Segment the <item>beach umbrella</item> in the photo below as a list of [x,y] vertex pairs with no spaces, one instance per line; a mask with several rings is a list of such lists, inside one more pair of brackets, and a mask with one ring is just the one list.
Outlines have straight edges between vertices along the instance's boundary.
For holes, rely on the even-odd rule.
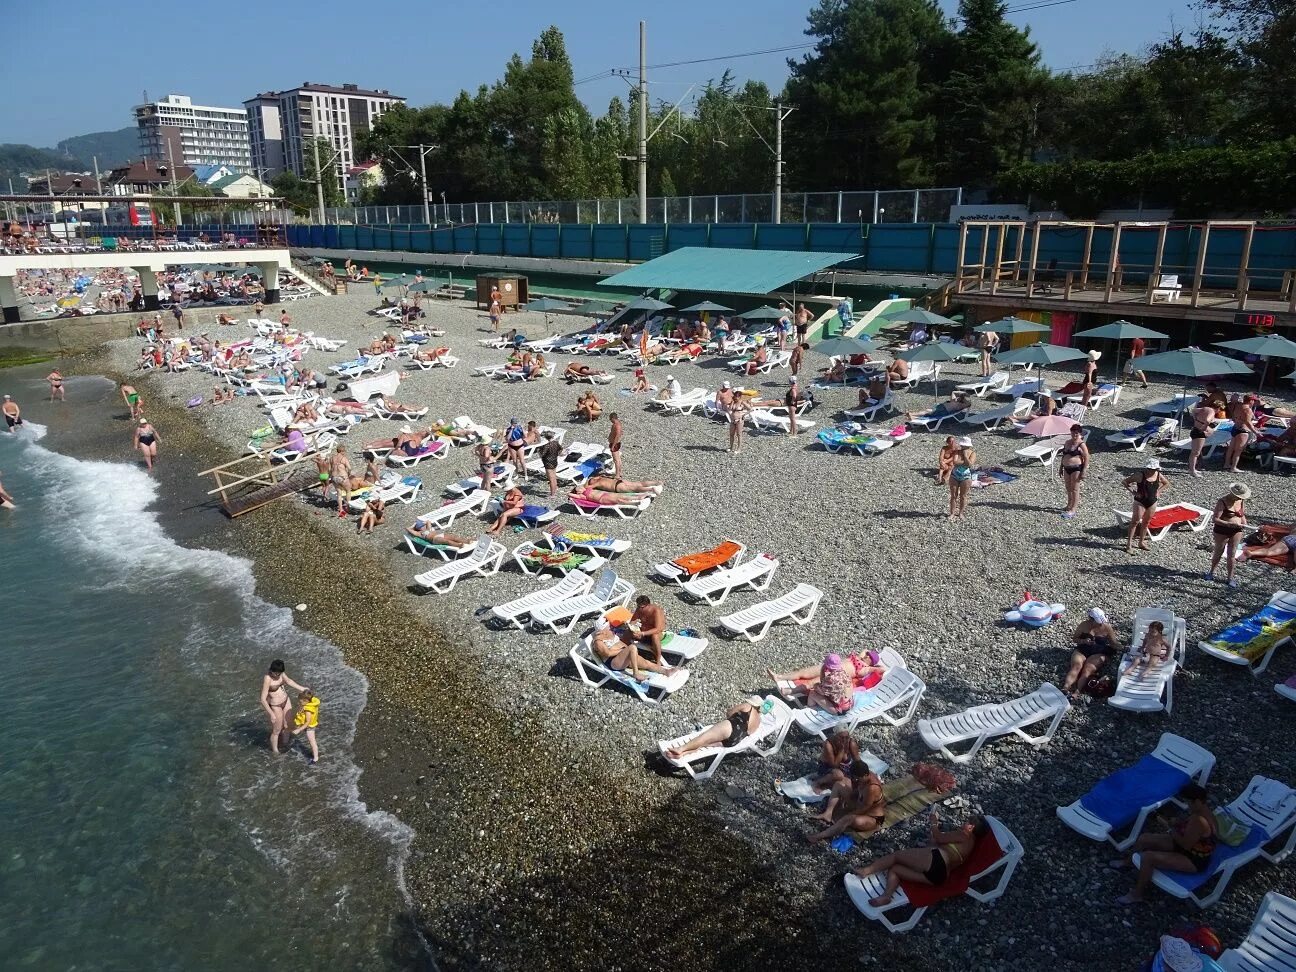
[[1046,438],[1069,433],[1072,425],[1076,424],[1076,420],[1070,417],[1054,414],[1033,419],[1024,426],[1021,431],[1025,434],[1038,438]]
[[1032,345],[1012,351],[1002,353],[996,356],[996,363],[1009,364],[1031,364],[1041,368],[1040,388],[1044,389],[1043,370],[1050,365],[1087,358],[1087,352],[1072,348],[1046,343],[1038,342]]
[[409,287],[407,292],[414,293],[426,293],[438,290],[443,284],[438,280],[425,280],[413,283]]
[[[1263,359],[1280,358],[1296,359],[1296,342],[1275,334],[1269,334],[1250,338],[1224,342],[1216,342],[1214,346],[1225,348],[1256,356]],[[1265,374],[1268,370],[1267,366],[1261,371],[1260,388],[1263,388]]]
[[1009,316],[1000,320],[984,323],[972,329],[979,333],[992,331],[1000,334],[1041,333],[1051,332],[1051,326]]
[[959,322],[924,309],[918,308],[912,308],[887,318],[888,322],[899,323],[917,323],[929,327],[939,326],[952,327],[961,326]]
[[384,281],[379,285],[382,289],[406,287],[414,282],[414,278],[408,274],[403,273]]
[[692,306],[681,309],[681,313],[702,313],[707,312],[711,313],[730,314],[734,313],[733,309],[708,300],[706,300]]
[[[868,337],[838,337],[822,340],[813,349],[830,357],[840,357],[848,360],[851,356],[869,353],[876,349],[874,343]],[[843,387],[847,384],[845,371],[843,371],[842,383]]]
[[673,305],[653,298],[645,296],[637,299],[627,305],[627,310],[654,312],[673,309]]
[[546,297],[542,297],[528,302],[525,306],[527,311],[544,312],[546,328],[551,327],[550,312],[558,310],[571,310],[571,302]]
[[[896,354],[896,358],[912,363],[922,361],[947,362],[956,360],[967,350],[958,345],[951,346],[942,342],[930,342]],[[957,347],[961,350],[953,350]]]
[[1119,342],[1139,338],[1150,340],[1168,339],[1169,335],[1121,320],[1098,327],[1075,333],[1072,337],[1087,337],[1117,341],[1116,373],[1119,381],[1120,371]]
[[1183,379],[1183,389],[1186,394],[1189,379],[1235,374],[1249,374],[1251,369],[1242,361],[1193,347],[1144,356],[1140,361],[1140,371],[1175,376]]
[[770,320],[778,320],[788,315],[790,312],[766,305],[750,311],[741,312],[738,316],[745,321]]

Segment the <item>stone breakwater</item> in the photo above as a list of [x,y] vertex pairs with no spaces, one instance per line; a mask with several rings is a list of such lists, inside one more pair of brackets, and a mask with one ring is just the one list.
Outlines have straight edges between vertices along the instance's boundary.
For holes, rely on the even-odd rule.
[[[772,594],[805,580],[826,591],[817,619],[805,628],[780,627],[757,646],[714,636],[685,687],[660,710],[649,710],[618,691],[584,689],[565,656],[576,637],[491,631],[474,613],[538,586],[511,567],[490,579],[468,579],[447,598],[410,592],[411,576],[433,565],[406,552],[399,534],[417,512],[437,506],[441,486],[473,471],[469,449],[417,467],[425,492],[415,505],[389,507],[387,525],[365,538],[306,499],[285,500],[230,527],[248,536],[272,598],[312,604],[306,620],[341,645],[372,685],[359,741],[365,796],[419,830],[408,873],[420,923],[447,964],[594,968],[727,967],[779,960],[842,968],[873,960],[900,968],[1085,969],[1152,951],[1158,934],[1199,914],[1156,892],[1138,910],[1107,909],[1129,879],[1103,868],[1109,853],[1066,830],[1053,814],[1104,775],[1150,751],[1162,731],[1174,731],[1212,750],[1220,761],[1212,779],[1218,803],[1233,797],[1255,773],[1296,781],[1296,759],[1276,729],[1291,715],[1269,685],[1289,675],[1294,659],[1283,653],[1259,680],[1190,650],[1189,668],[1177,678],[1174,717],[1129,715],[1099,703],[1074,706],[1050,746],[1038,750],[1000,741],[954,772],[964,807],[945,811],[947,822],[981,810],[998,816],[1022,839],[1027,854],[1006,895],[991,907],[958,900],[933,910],[910,936],[894,937],[858,916],[841,889],[840,873],[879,854],[924,840],[924,820],[898,826],[845,857],[806,844],[807,812],[782,800],[771,784],[814,770],[818,747],[794,729],[780,755],[729,760],[711,783],[696,784],[654,772],[655,743],[709,722],[744,695],[769,689],[766,672],[816,663],[825,651],[893,647],[928,685],[919,718],[1015,697],[1063,676],[1070,630],[1090,604],[1103,607],[1126,636],[1135,609],[1155,604],[1189,618],[1189,644],[1260,606],[1287,577],[1269,567],[1245,566],[1237,591],[1205,580],[1210,534],[1172,534],[1149,551],[1127,556],[1111,510],[1130,506],[1120,481],[1152,455],[1112,450],[1104,434],[1142,421],[1145,405],[1170,397],[1178,386],[1128,387],[1119,405],[1091,413],[1093,457],[1079,517],[1066,522],[1057,470],[1024,465],[1013,483],[974,492],[966,521],[945,521],[946,492],[930,480],[936,450],[952,425],[871,459],[824,454],[808,437],[750,437],[740,456],[727,456],[724,426],[699,416],[664,418],[627,393],[629,369],[597,358],[617,379],[595,392],[625,422],[625,476],[667,480],[665,494],[637,521],[600,520],[600,526],[635,543],[616,569],[664,606],[671,627],[712,628],[716,617],[769,595],[738,594],[720,611],[689,604],[647,578],[652,565],[731,537],[782,558]],[[510,384],[472,376],[472,368],[504,357],[475,343],[489,325],[467,306],[436,304],[428,312],[461,362],[456,370],[407,371],[398,398],[502,429],[511,416],[568,426],[567,441],[606,441],[607,425],[568,422],[579,387],[556,381]],[[385,329],[368,293],[289,304],[298,327],[349,342],[337,353],[310,352],[307,363],[321,371]],[[1176,456],[1165,456],[1171,498],[1210,507],[1237,477],[1251,485],[1250,518],[1291,519],[1291,480],[1253,470],[1233,478],[1208,462],[1205,479],[1191,480]],[[163,457],[179,426],[192,425],[234,455],[265,419],[252,398],[165,415]],[[1248,868],[1205,918],[1229,942],[1243,935],[1265,890],[1296,891],[1290,867]],[[856,738],[899,770],[929,755],[913,726],[861,726]],[[1000,617],[1026,590],[1068,605],[1072,616],[1039,632],[1008,628]],[[191,373],[137,377],[147,399],[178,403],[212,388],[210,375]],[[714,389],[728,374],[720,362],[650,367],[651,380]],[[974,432],[982,465],[1009,465],[1020,435]],[[360,442],[392,433],[401,424],[370,421],[344,439],[356,461]],[[856,392],[833,389],[809,417],[822,424]],[[133,368],[138,341],[108,347],[116,371]],[[920,409],[934,401],[928,391],[901,394],[901,408]],[[760,379],[763,394],[782,395],[786,373]],[[474,535],[483,525],[460,519],[454,529]],[[965,381],[976,369],[956,365],[946,373]],[[543,502],[544,485],[531,483],[531,502]],[[505,533],[508,547],[529,538]]]

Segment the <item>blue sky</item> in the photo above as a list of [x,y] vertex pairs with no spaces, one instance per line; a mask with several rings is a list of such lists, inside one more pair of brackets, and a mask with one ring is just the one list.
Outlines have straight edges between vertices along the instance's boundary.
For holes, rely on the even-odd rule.
[[[0,61],[0,141],[50,145],[67,136],[131,125],[131,106],[172,92],[190,95],[197,104],[236,105],[260,90],[289,88],[308,80],[386,88],[417,105],[452,98],[459,90],[495,80],[513,51],[528,52],[533,38],[551,22],[564,31],[578,79],[637,64],[637,22],[647,19],[649,65],[802,44],[809,0],[654,0],[650,3],[621,0],[498,0],[476,3],[399,0],[362,4],[332,0],[298,3],[234,0],[188,8],[133,0],[63,0],[54,15],[40,3],[12,4],[5,17],[9,56]],[[1188,0],[1052,0],[1056,4],[1012,15],[1013,22],[1030,27],[1050,66],[1060,69],[1089,64],[1105,52],[1138,52],[1176,25],[1189,28],[1197,21]],[[693,83],[719,76],[727,64],[740,79],[757,78],[779,88],[786,76],[785,60],[799,51],[651,70],[654,99],[677,100]],[[580,84],[580,96],[598,112],[627,85],[615,77]],[[1050,0],[1009,0],[1010,10]],[[941,0],[952,13],[958,0]],[[209,26],[200,10],[214,17]]]

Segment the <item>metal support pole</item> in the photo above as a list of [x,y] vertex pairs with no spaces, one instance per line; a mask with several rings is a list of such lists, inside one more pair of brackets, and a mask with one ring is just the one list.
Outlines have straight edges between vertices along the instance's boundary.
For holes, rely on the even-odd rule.
[[920,190],[914,189],[913,216],[912,222],[919,223],[920,201]]
[[647,150],[648,139],[647,132],[647,119],[648,115],[646,69],[646,22],[641,20],[639,26],[639,106],[638,157],[638,184],[639,220],[641,224],[648,222],[647,205],[647,167],[648,163]]
[[[175,169],[173,159],[172,144],[169,138],[167,144],[168,159],[170,171],[172,192],[173,198],[177,193],[175,174]],[[178,236],[178,231],[180,223],[180,206],[178,202],[173,202],[174,226]]]
[[[843,197],[844,195],[842,191],[838,191],[837,196],[836,222],[840,224],[842,222],[843,212]],[[834,288],[835,286],[835,277],[834,279]]]
[[427,182],[426,167],[426,152],[423,144],[421,142],[419,146],[420,160],[420,175],[421,181],[420,186],[423,199],[423,206],[424,224],[431,224],[430,206],[428,195],[429,191]]
[[782,136],[784,115],[781,101],[776,101],[775,106],[776,129],[775,136],[775,180],[773,204],[773,220],[775,224],[781,223],[783,162],[782,153],[783,143]]
[[312,143],[314,158],[315,177],[317,189],[317,200],[320,216],[320,222],[323,226],[326,220],[324,200],[323,181],[323,174],[320,167],[318,138],[312,137]]
[[879,209],[880,201],[879,192],[875,190],[874,192],[872,223],[877,224],[879,220]]

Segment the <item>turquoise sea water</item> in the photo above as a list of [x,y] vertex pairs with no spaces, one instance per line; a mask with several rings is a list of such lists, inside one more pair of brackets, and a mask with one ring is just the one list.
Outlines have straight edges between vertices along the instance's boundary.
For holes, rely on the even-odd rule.
[[[0,713],[0,966],[8,969],[93,970],[251,970],[292,965],[332,969],[395,969],[422,966],[420,944],[408,929],[400,869],[411,833],[391,816],[367,812],[356,798],[357,769],[347,754],[367,682],[342,662],[338,648],[292,625],[292,612],[256,598],[249,563],[222,553],[184,548],[169,539],[150,510],[156,483],[132,464],[78,461],[47,450],[39,442],[41,429],[30,424],[18,437],[0,433],[0,470],[18,509],[0,511]],[[265,720],[257,702],[261,674],[275,656],[321,697],[321,764],[309,767],[301,749],[276,759],[267,751]]]

